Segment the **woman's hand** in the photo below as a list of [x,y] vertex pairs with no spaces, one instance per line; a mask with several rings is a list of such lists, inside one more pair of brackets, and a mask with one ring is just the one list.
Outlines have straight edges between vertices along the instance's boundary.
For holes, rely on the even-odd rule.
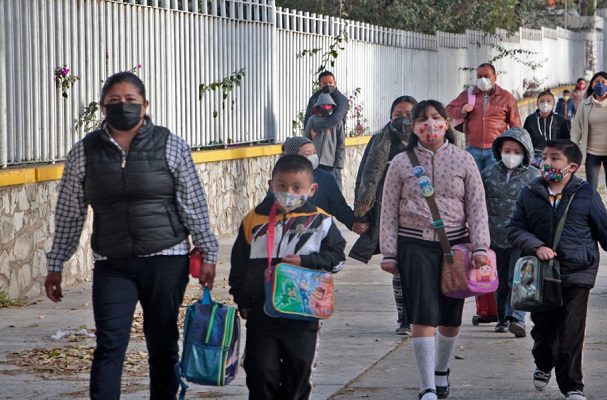
[[215,276],[216,272],[216,264],[202,263],[201,268],[199,279],[199,282],[202,287],[207,287],[212,290]]
[[535,251],[536,255],[540,260],[545,261],[550,260],[556,257],[558,255],[552,249],[546,246],[541,246]]
[[393,274],[393,275],[398,273],[397,261],[393,260],[385,260],[381,262],[380,266],[383,271]]
[[44,285],[47,297],[52,301],[56,303],[61,301],[63,296],[61,287],[62,275],[60,272],[49,272],[46,277]]
[[491,263],[489,259],[486,255],[474,255],[471,264],[471,268],[473,269],[477,269],[484,265],[490,265]]

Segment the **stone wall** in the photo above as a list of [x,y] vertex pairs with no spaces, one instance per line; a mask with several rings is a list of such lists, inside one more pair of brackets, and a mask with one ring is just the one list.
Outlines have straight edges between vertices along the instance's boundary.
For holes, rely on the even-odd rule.
[[[37,296],[43,292],[43,282],[46,275],[46,262],[45,253],[51,249],[54,227],[54,209],[57,198],[59,181],[46,181],[40,183],[0,187],[0,289],[13,299]],[[218,236],[230,236],[237,232],[241,218],[262,199],[267,190],[272,168],[278,156],[269,156],[199,164],[199,168],[207,196],[212,228]],[[73,257],[65,264],[63,278],[64,285],[68,286],[78,281],[91,278],[92,252],[90,248],[91,216],[89,212],[79,247]],[[365,145],[346,147],[346,167],[343,173],[344,193],[347,199],[353,199],[354,184],[358,167]]]

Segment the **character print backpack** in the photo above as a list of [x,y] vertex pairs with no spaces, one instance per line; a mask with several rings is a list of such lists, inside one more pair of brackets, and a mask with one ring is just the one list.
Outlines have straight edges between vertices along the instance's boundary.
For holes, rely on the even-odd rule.
[[265,295],[264,312],[271,317],[304,320],[313,320],[327,319],[334,313],[334,288],[332,275],[329,271],[311,269],[286,263],[279,263],[273,266],[271,265],[275,235],[275,224],[276,204],[271,208],[268,226],[268,264],[265,275]]

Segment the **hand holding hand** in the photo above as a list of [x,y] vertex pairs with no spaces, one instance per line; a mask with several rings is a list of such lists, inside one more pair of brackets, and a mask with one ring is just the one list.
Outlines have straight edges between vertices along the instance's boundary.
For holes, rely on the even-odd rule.
[[369,228],[370,224],[369,223],[365,223],[355,222],[352,227],[352,231],[360,235],[364,234]]
[[394,275],[398,273],[397,261],[393,260],[385,260],[381,262],[380,266],[383,271],[390,273]]
[[550,260],[556,257],[558,255],[552,249],[546,246],[540,246],[536,251],[536,255],[540,260],[545,261]]

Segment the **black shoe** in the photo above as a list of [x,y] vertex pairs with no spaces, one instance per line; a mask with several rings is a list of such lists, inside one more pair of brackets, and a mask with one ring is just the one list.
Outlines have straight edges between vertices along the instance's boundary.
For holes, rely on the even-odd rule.
[[437,393],[436,390],[432,389],[427,389],[418,394],[418,399],[421,400],[424,396],[425,394],[432,393],[436,394]]
[[498,322],[495,327],[495,332],[498,333],[508,333],[509,331],[509,323],[506,321],[500,321],[502,322]]
[[395,330],[395,334],[397,335],[404,336],[411,336],[411,332],[410,325],[405,323],[400,323],[398,328]]
[[448,378],[450,373],[450,369],[447,369],[449,370],[443,372],[439,371],[435,371],[435,376],[446,376],[447,378],[447,382],[448,382],[446,386],[436,386],[436,393],[438,398],[441,399],[447,398],[449,396],[450,386],[449,380]]

